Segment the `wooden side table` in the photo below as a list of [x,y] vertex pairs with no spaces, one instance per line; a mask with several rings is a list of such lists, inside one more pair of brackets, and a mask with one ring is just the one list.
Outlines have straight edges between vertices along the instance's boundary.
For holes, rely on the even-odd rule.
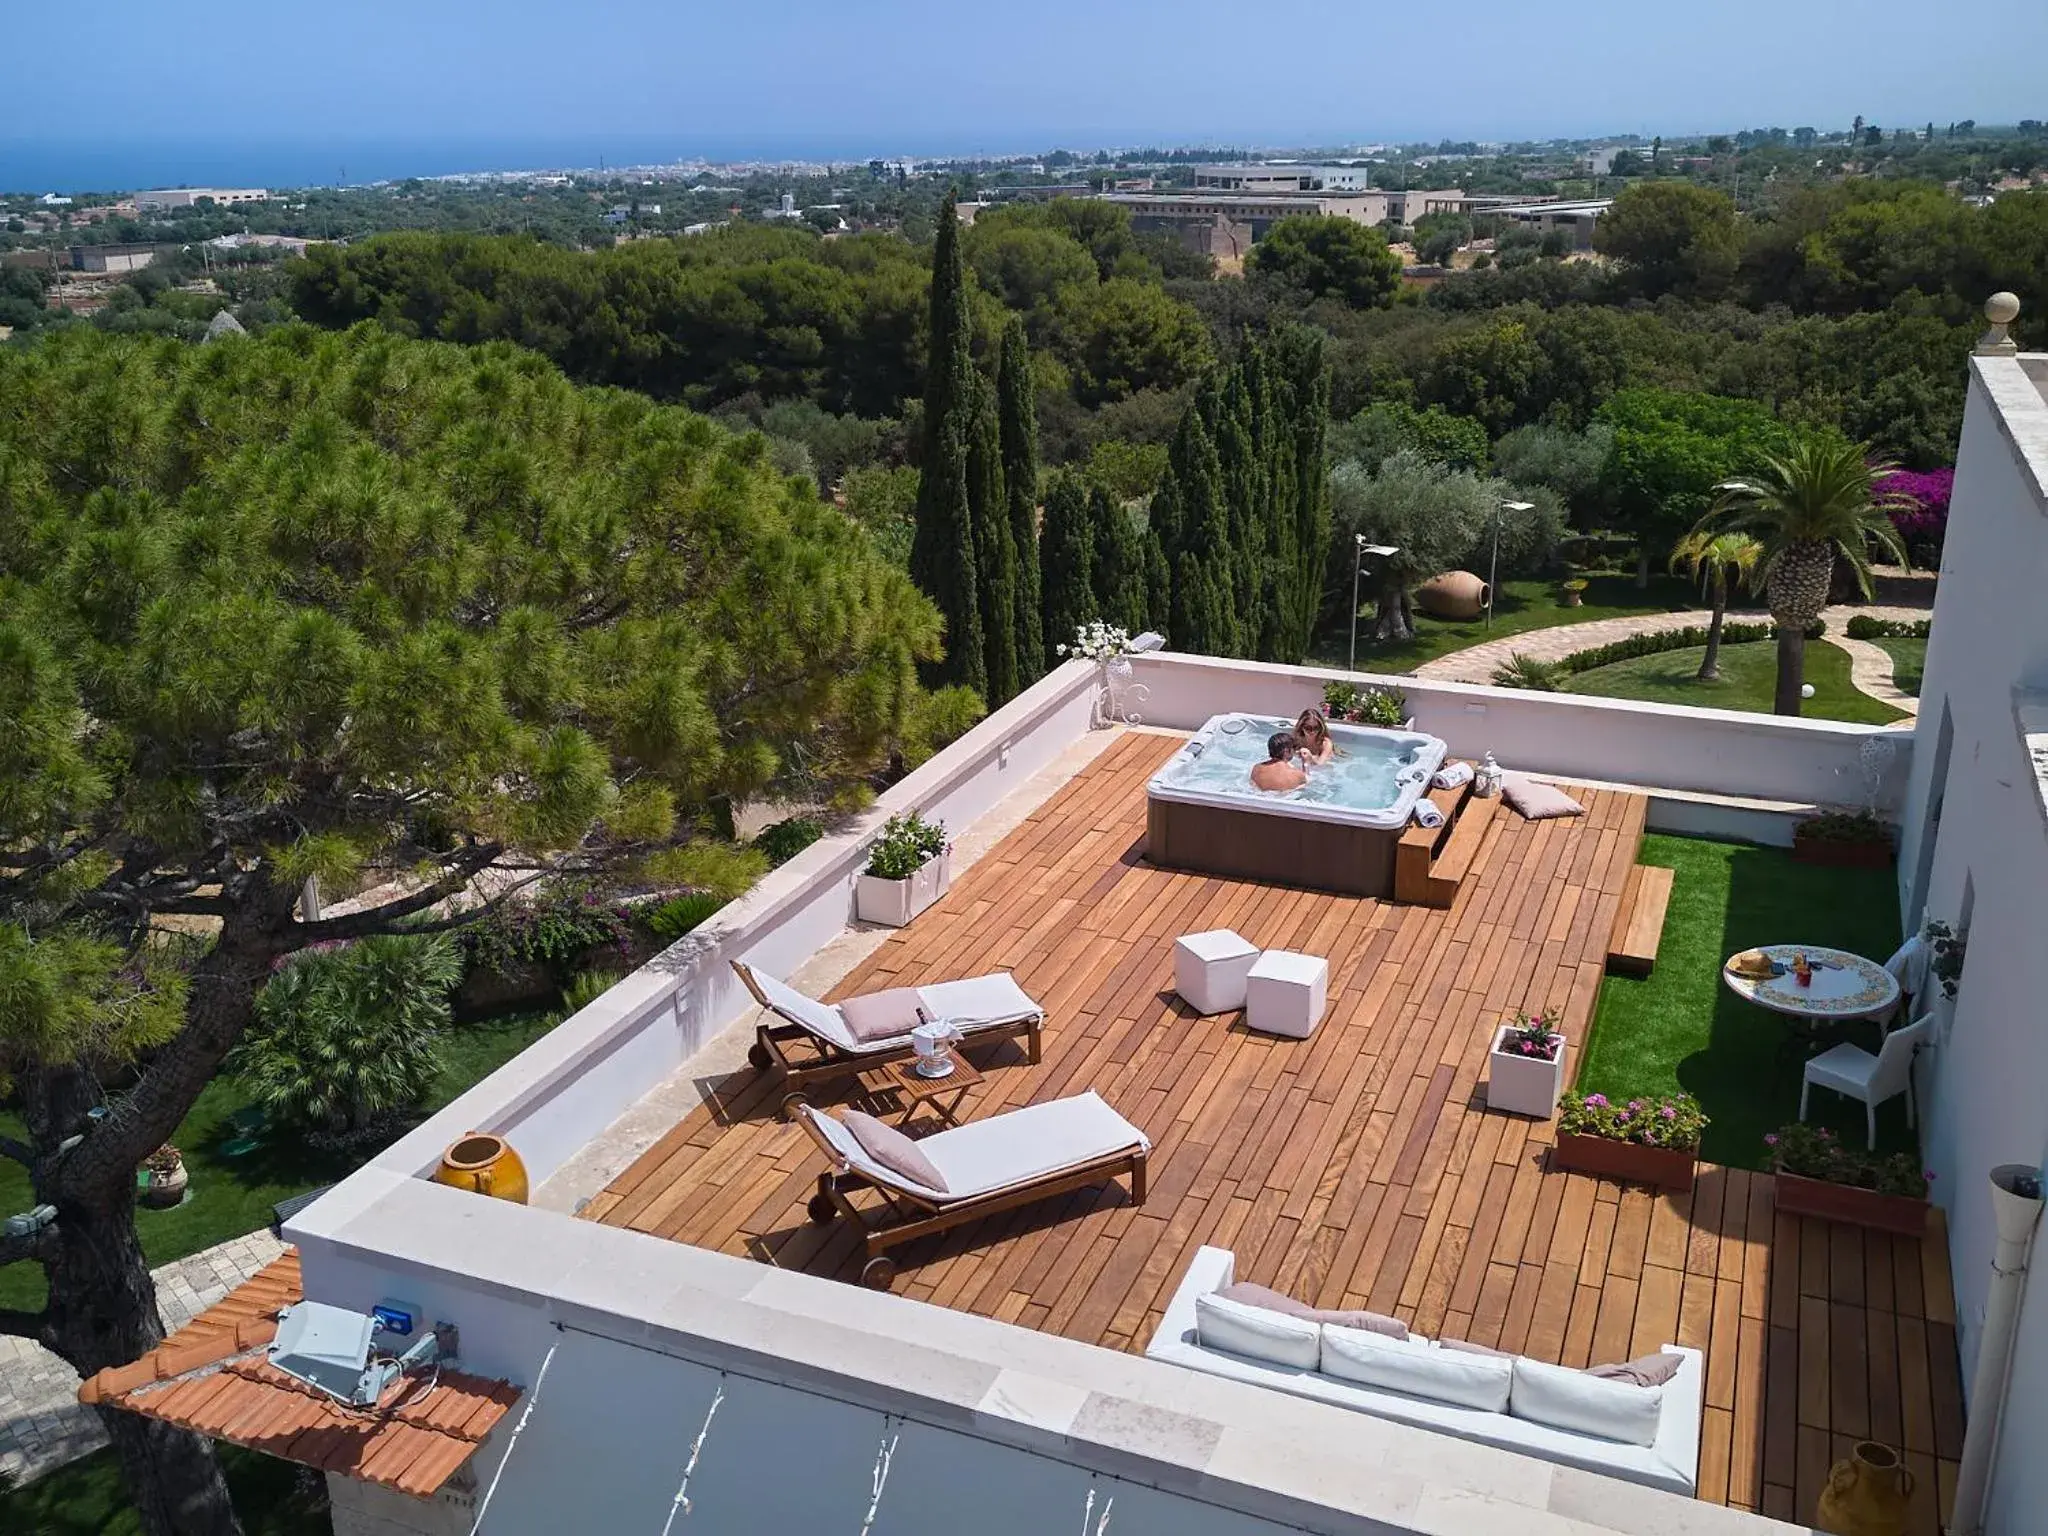
[[955,1050],[953,1072],[941,1078],[926,1077],[916,1071],[914,1058],[895,1061],[861,1074],[862,1086],[871,1094],[893,1093],[904,1106],[897,1126],[907,1126],[921,1105],[928,1105],[944,1126],[957,1127],[960,1123],[958,1115],[967,1092],[985,1081],[982,1073]]

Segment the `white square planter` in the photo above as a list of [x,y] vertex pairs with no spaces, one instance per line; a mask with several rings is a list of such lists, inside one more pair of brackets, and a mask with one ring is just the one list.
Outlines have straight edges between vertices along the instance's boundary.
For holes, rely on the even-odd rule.
[[941,852],[925,863],[907,879],[891,880],[863,873],[857,878],[855,894],[856,917],[861,921],[894,927],[906,926],[944,895],[950,886],[950,854]]
[[1205,1016],[1238,1010],[1246,1007],[1248,976],[1261,951],[1232,930],[1225,929],[1180,936],[1174,943],[1175,990],[1196,1013]]
[[1328,963],[1321,957],[1281,950],[1267,950],[1256,960],[1247,977],[1247,1026],[1253,1030],[1306,1040],[1312,1033],[1326,1009]]
[[1555,1058],[1549,1061],[1504,1049],[1504,1041],[1516,1026],[1504,1024],[1498,1031],[1489,1057],[1488,1108],[1548,1120],[1555,1112],[1563,1087],[1568,1042],[1560,1038]]

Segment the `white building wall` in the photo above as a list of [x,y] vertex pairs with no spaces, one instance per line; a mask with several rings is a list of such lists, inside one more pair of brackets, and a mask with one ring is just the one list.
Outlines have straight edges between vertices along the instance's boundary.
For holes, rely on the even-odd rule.
[[[1925,678],[1900,862],[1902,914],[1910,927],[1923,916],[1968,925],[1968,959],[1956,1001],[1935,1009],[1945,1019],[1937,1047],[1922,1063],[1923,1149],[1948,1218],[1964,1383],[1971,1382],[1995,1239],[1985,1174],[1996,1164],[2048,1160],[2048,849],[2048,825],[2014,719],[2015,688],[2048,686],[2048,401],[2018,360],[1979,357],[1974,362]],[[2048,1439],[2048,1283],[2036,1277],[2025,1299],[1987,1529],[2005,1536],[2039,1531],[2048,1505]],[[1950,739],[1945,774],[1939,757],[1945,717]],[[1938,837],[1926,848],[1939,800]]]

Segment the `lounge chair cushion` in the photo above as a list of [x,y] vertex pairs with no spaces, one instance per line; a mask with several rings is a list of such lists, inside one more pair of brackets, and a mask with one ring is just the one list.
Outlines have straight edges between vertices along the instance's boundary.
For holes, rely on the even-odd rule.
[[1017,1022],[1041,1015],[1044,1009],[1021,988],[1009,972],[995,972],[980,976],[946,981],[918,987],[915,992],[927,1013],[933,1018],[948,1021],[965,1030],[992,1024]]
[[1309,1319],[1291,1316],[1263,1306],[1231,1300],[1219,1292],[1202,1295],[1195,1301],[1196,1335],[1201,1345],[1264,1363],[1308,1371],[1316,1369],[1321,1347],[1321,1326]]
[[1509,1410],[1513,1417],[1559,1429],[1640,1446],[1654,1445],[1659,1428],[1664,1390],[1663,1386],[1645,1387],[1618,1380],[1602,1379],[1580,1370],[1519,1358],[1513,1361],[1513,1382]]
[[1145,1135],[1091,1091],[990,1116],[925,1138],[918,1146],[946,1181],[950,1198],[962,1198],[994,1192],[1126,1151],[1150,1148]]
[[1529,779],[1519,774],[1503,775],[1502,797],[1526,819],[1537,820],[1584,815],[1584,807],[1555,786]]
[[842,1114],[843,1123],[868,1156],[883,1167],[916,1185],[942,1193],[949,1189],[945,1178],[911,1139],[898,1130],[861,1111],[849,1109]]
[[1315,1308],[1284,1294],[1256,1284],[1241,1282],[1220,1289],[1215,1294],[1240,1304],[1253,1306],[1318,1323],[1329,1323],[1381,1333],[1397,1338],[1409,1338],[1409,1330],[1399,1319],[1363,1310],[1331,1310]]
[[1508,1406],[1515,1362],[1511,1359],[1444,1350],[1423,1339],[1395,1339],[1379,1333],[1325,1325],[1320,1360],[1321,1374],[1342,1380],[1490,1412],[1503,1412]]
[[917,990],[909,988],[893,988],[844,1000],[838,1006],[839,1015],[852,1038],[865,1046],[907,1035],[923,1020],[922,1005]]
[[1661,1352],[1623,1363],[1595,1366],[1587,1369],[1585,1374],[1596,1378],[1619,1381],[1642,1387],[1661,1386],[1673,1379],[1684,1362],[1684,1356],[1669,1352]]
[[757,968],[749,967],[747,972],[772,1010],[786,1019],[835,1044],[850,1046],[856,1044],[846,1027],[836,1006],[821,1002]]

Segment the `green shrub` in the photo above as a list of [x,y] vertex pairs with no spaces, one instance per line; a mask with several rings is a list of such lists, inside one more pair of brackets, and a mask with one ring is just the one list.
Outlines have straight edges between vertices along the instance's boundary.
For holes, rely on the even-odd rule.
[[1331,681],[1324,685],[1324,707],[1328,718],[1342,722],[1384,728],[1400,728],[1408,718],[1405,697],[1399,689],[1377,685],[1358,685],[1342,681]]
[[912,811],[889,818],[871,851],[866,873],[880,878],[895,880],[906,879],[947,847],[943,822],[925,819],[918,811]]
[[441,935],[392,935],[364,938],[346,947],[300,953],[277,970],[258,998],[255,1021],[227,1063],[271,1118],[337,1136],[371,1129],[388,1116],[419,1106],[432,1086],[439,1068],[438,1037],[451,1018],[451,996],[463,970],[459,945]]
[[[1689,625],[1680,628],[1642,633],[1566,655],[1557,665],[1566,674],[1572,674],[1643,656],[1706,646],[1710,631],[1705,625]],[[1721,636],[1723,645],[1749,643],[1776,638],[1775,624],[1755,622],[1725,622]],[[1816,619],[1805,631],[1807,640],[1820,639],[1825,633],[1825,622]]]
[[578,973],[564,990],[562,1007],[566,1016],[580,1011],[613,987],[620,978],[620,973],[598,969],[587,969]]
[[1516,651],[1508,661],[1495,669],[1491,679],[1494,686],[1534,691],[1558,691],[1566,670],[1561,664],[1536,658]]
[[765,827],[753,840],[753,846],[766,856],[771,866],[780,866],[825,835],[825,825],[815,817],[799,816],[785,819]]
[[1926,639],[1930,634],[1931,624],[1930,620],[1905,621],[1881,619],[1873,616],[1858,614],[1850,618],[1846,627],[1848,637],[1859,639],[1897,638]]
[[1795,825],[1795,837],[1818,842],[1893,845],[1892,827],[1868,810],[1852,812],[1829,812],[1804,819]]
[[643,908],[636,914],[655,936],[665,943],[672,943],[692,931],[726,905],[726,899],[712,893],[689,893]]
[[505,902],[460,931],[461,949],[468,965],[487,969],[501,976],[513,976],[523,965],[536,965],[564,978],[595,948],[608,945],[624,954],[630,945],[631,914],[623,905],[607,902],[587,886],[564,884],[551,886],[530,900]]

